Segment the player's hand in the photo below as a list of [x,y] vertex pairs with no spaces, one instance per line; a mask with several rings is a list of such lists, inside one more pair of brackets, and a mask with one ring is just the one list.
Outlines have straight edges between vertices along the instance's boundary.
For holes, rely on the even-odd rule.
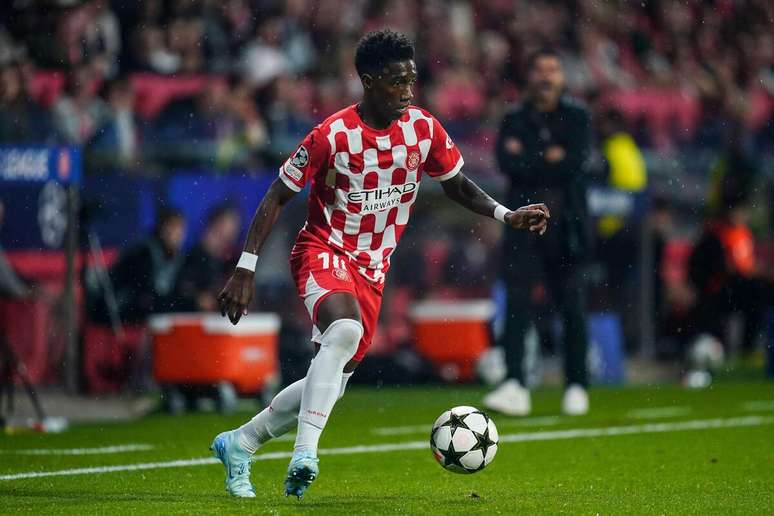
[[550,216],[550,212],[545,204],[534,204],[522,207],[505,215],[505,221],[512,227],[519,229],[528,229],[541,235],[544,234],[547,229]]
[[218,298],[218,303],[222,316],[227,316],[232,323],[236,325],[242,316],[247,314],[247,308],[251,302],[254,290],[254,273],[246,269],[240,268],[236,268],[234,272],[219,295]]

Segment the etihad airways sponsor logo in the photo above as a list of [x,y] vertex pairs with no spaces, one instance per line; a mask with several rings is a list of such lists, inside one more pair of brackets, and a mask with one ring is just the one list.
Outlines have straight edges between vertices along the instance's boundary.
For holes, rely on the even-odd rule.
[[401,199],[405,194],[409,194],[415,191],[418,187],[418,183],[410,182],[402,185],[396,185],[375,189],[355,191],[347,193],[347,201],[354,203],[361,203],[360,212],[369,212],[380,211],[397,206],[401,203]]

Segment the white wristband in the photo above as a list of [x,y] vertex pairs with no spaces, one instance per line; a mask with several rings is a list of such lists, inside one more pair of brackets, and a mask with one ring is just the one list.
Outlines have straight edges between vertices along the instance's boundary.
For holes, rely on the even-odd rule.
[[505,221],[505,215],[511,211],[505,207],[499,204],[495,207],[494,214],[494,218],[499,221],[504,223]]
[[256,267],[258,256],[254,254],[246,252],[242,252],[242,253],[236,267],[246,269],[254,273]]

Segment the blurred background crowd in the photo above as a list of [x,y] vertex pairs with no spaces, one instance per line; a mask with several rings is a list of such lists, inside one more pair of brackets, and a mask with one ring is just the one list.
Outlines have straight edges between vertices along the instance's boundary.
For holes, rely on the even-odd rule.
[[491,173],[490,141],[508,102],[518,99],[523,87],[523,58],[538,46],[549,43],[561,51],[569,91],[587,100],[598,115],[616,108],[640,147],[674,155],[679,149],[720,149],[737,125],[756,150],[771,152],[771,97],[774,90],[774,36],[771,31],[772,5],[764,0],[611,2],[579,1],[433,1],[247,0],[31,1],[13,0],[0,15],[0,57],[2,85],[0,137],[6,140],[55,141],[86,145],[93,151],[121,159],[99,164],[148,173],[173,160],[210,164],[219,168],[273,166],[295,147],[299,137],[323,118],[358,98],[361,88],[353,66],[354,46],[363,32],[386,25],[403,32],[416,42],[420,76],[417,103],[431,109],[479,160],[467,160],[482,172]]
[[[742,208],[756,262],[745,274],[772,278],[772,175],[774,164],[774,3],[765,0],[543,1],[509,0],[400,1],[382,0],[8,0],[0,13],[0,142],[4,144],[71,144],[84,148],[87,184],[100,185],[103,178],[161,180],[168,192],[181,171],[196,171],[202,177],[267,179],[316,123],[358,99],[362,92],[353,59],[356,42],[366,31],[387,26],[407,34],[416,44],[419,75],[415,101],[439,118],[464,152],[467,172],[495,193],[505,188],[493,154],[498,127],[509,104],[522,98],[525,86],[524,61],[530,52],[550,44],[561,56],[568,91],[591,109],[595,139],[590,176],[592,182],[648,199],[635,214],[613,217],[600,212],[594,221],[598,246],[589,271],[592,310],[620,309],[628,351],[641,349],[646,338],[651,354],[671,358],[681,355],[686,313],[701,305],[701,267],[690,260],[706,218],[732,197],[734,206]],[[196,203],[196,188],[161,207],[151,208],[137,228],[156,230],[138,245],[143,231],[112,236],[107,254],[118,261],[111,273],[126,322],[142,321],[151,311],[212,309],[224,275],[231,269],[250,215],[259,200],[212,194],[206,207],[192,213],[186,204]],[[471,219],[438,202],[438,191],[427,189],[393,265],[376,348],[393,352],[409,340],[408,304],[411,299],[497,296],[499,225]],[[307,328],[300,304],[282,301],[295,298],[284,260],[304,213],[299,204],[281,221],[258,269],[256,307],[284,311],[285,332],[297,331],[298,349],[305,349]],[[83,191],[83,243],[88,242],[88,225],[116,211],[88,188]],[[96,285],[88,317],[109,323],[103,294]],[[655,320],[651,337],[643,336],[638,325],[644,302]],[[634,183],[616,182],[616,170],[633,170]],[[640,298],[643,282],[650,284],[651,297]]]

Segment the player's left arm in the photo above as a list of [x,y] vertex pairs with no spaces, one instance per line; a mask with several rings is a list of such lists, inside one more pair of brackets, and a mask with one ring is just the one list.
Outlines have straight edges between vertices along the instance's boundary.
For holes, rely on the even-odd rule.
[[462,173],[464,161],[459,150],[438,120],[433,117],[432,122],[432,141],[425,164],[425,170],[429,176],[440,182],[446,195],[452,200],[478,214],[494,218],[518,229],[525,229],[542,234],[546,231],[550,214],[548,208],[543,204],[535,204],[512,210],[507,209],[493,199],[471,180]]
[[533,232],[544,234],[547,228],[550,212],[545,204],[534,204],[511,210],[503,207],[486,193],[479,186],[460,171],[452,177],[441,182],[442,187],[447,197],[470,210],[481,215],[501,219],[511,227],[519,229],[528,229]]

